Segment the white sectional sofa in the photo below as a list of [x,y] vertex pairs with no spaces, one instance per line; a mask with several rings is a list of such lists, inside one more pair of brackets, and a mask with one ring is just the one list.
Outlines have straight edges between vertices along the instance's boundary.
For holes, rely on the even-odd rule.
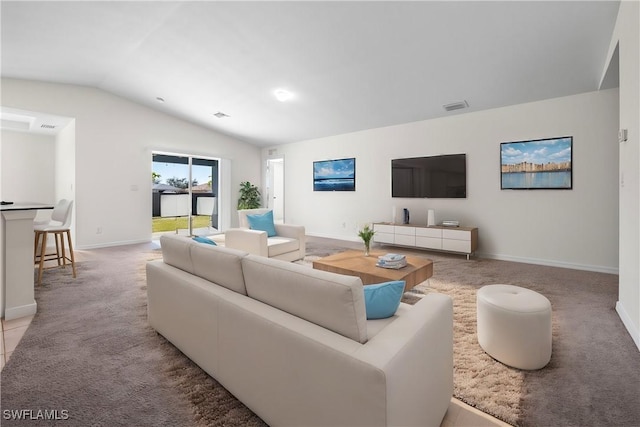
[[319,271],[303,266],[253,255],[227,248],[198,243],[181,236],[163,236],[161,240],[163,259],[147,263],[148,320],[153,327],[271,426],[439,426],[449,405],[453,390],[452,300],[446,295],[428,294],[413,306],[401,303],[395,315],[387,319],[367,320],[362,284],[359,278]]

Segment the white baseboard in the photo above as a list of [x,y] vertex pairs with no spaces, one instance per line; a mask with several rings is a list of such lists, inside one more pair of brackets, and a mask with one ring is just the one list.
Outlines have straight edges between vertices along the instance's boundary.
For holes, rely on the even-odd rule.
[[[619,274],[618,268],[603,266],[580,264],[552,260],[523,257],[518,257],[501,254],[495,254],[480,252],[476,252],[475,256],[482,258],[492,259],[515,262],[564,268],[613,274]],[[360,238],[356,236],[332,235],[321,233],[306,232],[309,236],[332,239],[354,242],[361,242]],[[429,249],[424,249],[425,253],[429,253]],[[413,248],[420,250],[422,248]]]
[[108,247],[121,246],[136,244],[147,243],[151,242],[150,238],[146,239],[134,240],[126,241],[110,242],[106,243],[91,245],[81,245],[74,247],[74,249],[81,250],[86,250],[104,248]]
[[306,232],[306,235],[314,237],[317,237],[330,239],[347,241],[354,242],[362,242],[362,241],[359,237],[355,236],[336,235],[332,235],[324,233],[320,233]]
[[4,315],[5,320],[10,320],[23,317],[30,316],[36,314],[37,310],[37,303],[34,301],[33,303],[16,307],[6,308]]
[[623,306],[619,300],[616,304],[616,310],[625,327],[631,336],[639,351],[640,351],[640,331],[633,323],[631,319]]
[[603,266],[580,264],[546,259],[542,259],[523,257],[518,257],[501,254],[493,254],[481,252],[477,252],[476,256],[483,258],[532,264],[572,269],[605,273],[610,274],[619,274],[618,268]]

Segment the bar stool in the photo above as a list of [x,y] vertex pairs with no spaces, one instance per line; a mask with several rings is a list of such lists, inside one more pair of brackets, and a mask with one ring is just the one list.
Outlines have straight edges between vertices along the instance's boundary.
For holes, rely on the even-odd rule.
[[[45,261],[51,261],[56,260],[58,266],[66,267],[68,260],[71,264],[74,279],[76,275],[75,261],[70,231],[73,201],[62,199],[58,203],[53,210],[50,222],[44,223],[34,223],[35,240],[34,243],[34,264],[38,266],[38,278],[37,283],[41,285],[43,270],[51,267],[44,267]],[[46,253],[47,239],[49,234],[53,234],[56,248],[56,253]],[[69,256],[67,256],[64,239],[66,234],[69,252]]]

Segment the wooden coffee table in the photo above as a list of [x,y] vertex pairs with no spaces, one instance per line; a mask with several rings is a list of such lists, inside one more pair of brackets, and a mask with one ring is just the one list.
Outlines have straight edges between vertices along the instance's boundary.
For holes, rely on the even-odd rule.
[[360,277],[364,285],[368,285],[395,280],[403,280],[406,282],[405,287],[405,291],[410,289],[431,277],[433,273],[433,262],[425,258],[406,255],[407,265],[400,269],[389,269],[375,266],[379,255],[384,255],[384,252],[370,252],[369,256],[364,256],[363,250],[348,250],[313,261],[313,268],[320,270]]

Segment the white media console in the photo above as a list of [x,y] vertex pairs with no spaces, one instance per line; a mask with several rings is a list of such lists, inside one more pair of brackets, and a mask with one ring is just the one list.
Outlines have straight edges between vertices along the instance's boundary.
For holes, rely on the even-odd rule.
[[456,227],[434,226],[425,226],[413,224],[395,224],[382,222],[373,224],[373,228],[375,232],[373,238],[374,242],[385,244],[434,250],[453,252],[466,254],[467,258],[476,251],[478,239],[478,229],[474,227]]

